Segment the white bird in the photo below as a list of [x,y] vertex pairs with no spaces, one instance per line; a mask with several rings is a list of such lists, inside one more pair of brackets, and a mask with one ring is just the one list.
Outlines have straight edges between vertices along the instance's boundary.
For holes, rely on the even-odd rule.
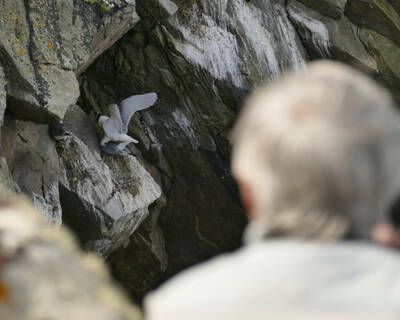
[[[114,104],[109,105],[110,113],[110,117],[102,115],[98,120],[99,125],[103,128],[104,136],[100,143],[103,152],[113,154],[124,154],[123,150],[130,142],[137,143],[139,142],[128,135],[127,136],[128,129],[128,125],[135,112],[146,109],[154,105],[158,98],[155,92],[145,94],[132,96],[121,101],[120,105]],[[112,152],[109,152],[110,150],[109,146],[112,146]]]

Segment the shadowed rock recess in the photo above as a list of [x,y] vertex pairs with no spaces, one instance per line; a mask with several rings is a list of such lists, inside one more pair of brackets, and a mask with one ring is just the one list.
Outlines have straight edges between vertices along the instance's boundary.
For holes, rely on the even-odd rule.
[[[136,300],[178,271],[221,252],[232,250],[239,245],[245,220],[229,168],[230,152],[229,133],[244,96],[257,85],[278,78],[287,70],[301,70],[307,60],[323,58],[336,59],[353,65],[379,80],[390,89],[396,99],[400,101],[400,8],[395,0],[233,0],[229,1],[195,0],[18,0],[12,1],[0,0],[0,112],[1,136],[0,181],[10,189],[27,194],[49,223],[66,224],[76,233],[83,247],[107,259],[115,276]],[[107,105],[131,95],[155,90],[160,98],[155,106],[134,115],[128,132],[141,143],[128,146],[129,156],[109,156],[99,150],[101,132],[96,120],[99,115],[108,113]],[[62,119],[68,134],[51,138],[48,130]]]

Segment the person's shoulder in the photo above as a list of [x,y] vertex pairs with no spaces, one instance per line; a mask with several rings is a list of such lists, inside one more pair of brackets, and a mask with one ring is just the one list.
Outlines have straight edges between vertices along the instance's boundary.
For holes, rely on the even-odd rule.
[[144,302],[145,310],[151,313],[150,319],[160,319],[154,315],[160,313],[161,318],[168,319],[169,312],[176,315],[182,310],[189,309],[193,312],[195,308],[199,310],[208,308],[208,303],[213,300],[228,289],[228,287],[233,286],[231,292],[236,292],[234,283],[240,278],[240,274],[244,272],[249,261],[259,250],[256,245],[242,248],[234,252],[223,254],[192,267],[180,273],[168,281],[154,292],[147,295]]
[[250,253],[249,248],[243,247],[231,253],[227,253],[219,255],[205,262],[200,263],[185,270],[176,275],[165,284],[157,290],[158,294],[162,294],[165,292],[172,290],[176,291],[197,290],[202,283],[207,282],[215,283],[213,279],[219,280],[218,282],[228,274],[226,273],[232,273],[239,269],[240,269],[240,264],[244,262]]
[[[337,242],[333,243],[306,241],[282,240],[269,240],[246,246],[232,253],[222,255],[184,271],[173,278],[145,299],[145,310],[152,315],[147,319],[175,319],[179,315],[189,315],[194,313],[217,312],[233,312],[241,305],[253,305],[255,300],[261,305],[269,304],[284,305],[292,301],[293,297],[301,296],[306,294],[316,301],[323,299],[333,300],[330,295],[334,290],[328,290],[322,295],[313,284],[325,283],[335,288],[346,289],[349,283],[348,274],[357,275],[351,280],[354,287],[364,288],[365,293],[358,293],[351,297],[354,301],[363,301],[365,295],[370,295],[378,289],[390,289],[394,292],[400,292],[400,277],[394,276],[400,269],[400,256],[397,252],[361,242]],[[383,296],[379,291],[375,293],[378,303]],[[340,299],[341,295],[334,295],[334,299]],[[371,277],[371,274],[379,274],[379,277]],[[278,289],[281,295],[275,295]],[[330,282],[335,278],[335,283]]]
[[[254,288],[260,280],[269,281],[269,276],[273,276],[275,262],[289,261],[297,249],[296,243],[289,241],[261,241],[243,247],[231,253],[222,254],[216,257],[192,267],[178,274],[152,293],[147,296],[144,301],[145,309],[153,314],[159,310],[164,316],[160,318],[169,319],[166,315],[170,310],[176,315],[179,311],[187,309],[194,310],[203,310],[210,307],[211,300],[213,307],[218,306],[222,308],[242,300],[244,295],[252,296],[252,289],[248,293],[246,288]],[[149,319],[160,319],[154,316]]]
[[327,244],[322,246],[320,243],[320,249],[324,251],[326,256],[337,257],[352,257],[353,261],[379,267],[393,266],[398,267],[400,264],[400,255],[398,250],[385,247],[381,246],[371,243],[363,241],[342,241],[344,242],[339,242]]

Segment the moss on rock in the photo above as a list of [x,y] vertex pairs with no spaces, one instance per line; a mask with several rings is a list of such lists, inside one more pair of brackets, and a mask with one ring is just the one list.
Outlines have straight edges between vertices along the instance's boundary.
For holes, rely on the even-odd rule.
[[83,0],[86,2],[91,4],[95,4],[102,8],[103,10],[103,11],[107,12],[107,13],[111,11],[111,10],[114,6],[114,4],[106,0]]

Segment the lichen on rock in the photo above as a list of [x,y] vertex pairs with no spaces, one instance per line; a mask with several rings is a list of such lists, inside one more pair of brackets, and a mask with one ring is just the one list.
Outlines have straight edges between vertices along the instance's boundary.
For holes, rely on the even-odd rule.
[[79,96],[79,85],[75,74],[80,72],[135,24],[138,20],[134,2],[119,1],[120,5],[108,15],[104,16],[94,7],[83,0],[77,1],[69,0],[61,2],[54,0],[44,2],[37,1],[15,0],[0,3],[0,19],[2,23],[0,30],[0,63],[3,67],[8,81],[7,92],[9,99],[9,107],[20,118],[37,122],[48,123],[62,119],[68,107],[76,103]]

